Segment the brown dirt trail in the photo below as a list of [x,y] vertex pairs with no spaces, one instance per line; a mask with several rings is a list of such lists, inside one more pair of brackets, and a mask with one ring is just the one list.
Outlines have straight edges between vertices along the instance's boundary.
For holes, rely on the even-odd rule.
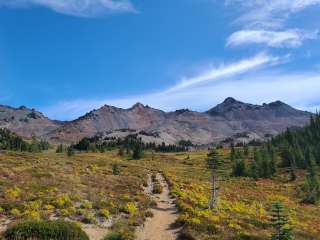
[[167,182],[161,174],[157,174],[157,178],[163,188],[162,194],[152,194],[152,182],[150,176],[148,181],[149,185],[145,190],[147,194],[149,194],[156,202],[158,206],[151,210],[154,216],[147,219],[143,226],[137,229],[137,240],[176,240],[178,236],[179,229],[172,227],[178,217],[177,210],[175,205],[170,197],[169,192],[169,188]]

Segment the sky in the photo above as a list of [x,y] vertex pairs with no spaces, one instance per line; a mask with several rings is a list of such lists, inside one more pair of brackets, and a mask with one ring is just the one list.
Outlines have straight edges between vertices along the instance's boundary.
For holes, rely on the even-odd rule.
[[62,120],[71,120],[105,104],[127,108],[138,102],[167,111],[185,108],[198,111],[206,111],[228,97],[233,97],[239,100],[256,104],[280,100],[300,109],[315,111],[320,107],[320,0],[147,0],[0,0],[0,104],[18,107],[24,105],[41,111],[50,118]]

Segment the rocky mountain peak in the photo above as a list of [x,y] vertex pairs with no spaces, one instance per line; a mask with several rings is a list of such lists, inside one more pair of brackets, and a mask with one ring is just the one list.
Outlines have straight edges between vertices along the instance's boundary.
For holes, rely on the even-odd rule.
[[137,131],[156,132],[160,132],[161,140],[169,144],[174,144],[181,140],[190,140],[197,144],[207,144],[215,141],[219,141],[236,134],[246,132],[262,138],[266,134],[277,134],[289,127],[296,126],[303,126],[309,121],[310,113],[298,110],[280,101],[258,105],[241,102],[229,96],[220,104],[206,112],[198,112],[187,109],[182,109],[171,112],[166,112],[148,106],[138,102],[130,108],[126,109],[105,105],[98,109],[96,109],[75,120],[68,122],[60,122],[51,120],[47,118],[41,113],[35,110],[24,107],[16,108],[0,105],[0,127],[6,128],[24,137],[29,137],[34,135],[42,137],[57,143],[65,143],[76,142],[85,137],[91,137],[101,132],[112,131],[119,129],[132,129]]
[[268,104],[268,106],[273,107],[288,107],[292,108],[290,106],[283,102],[278,100],[279,101],[272,102]]
[[214,115],[212,116],[218,115],[222,115],[228,112],[237,111],[243,111],[245,110],[254,108],[254,105],[250,104],[244,103],[235,99],[231,97],[227,97],[223,102],[212,108],[208,111],[206,112],[210,115]]
[[148,107],[139,102],[135,103],[131,108],[132,109],[143,109]]
[[238,102],[235,98],[229,97],[225,99],[222,104],[229,104],[227,105],[238,103],[243,103],[239,101]]

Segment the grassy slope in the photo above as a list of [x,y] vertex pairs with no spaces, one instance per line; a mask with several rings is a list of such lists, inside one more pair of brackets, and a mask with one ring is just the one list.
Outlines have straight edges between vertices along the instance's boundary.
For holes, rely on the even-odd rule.
[[[115,152],[99,153],[82,153],[69,158],[63,154],[48,152],[40,154],[0,152],[0,203],[2,214],[14,220],[28,218],[47,218],[52,215],[69,218],[80,221],[85,218],[93,218],[103,210],[108,209],[110,213],[116,215],[120,212],[129,212],[128,217],[131,224],[142,223],[145,211],[150,203],[143,194],[140,186],[145,182],[147,169],[163,171],[172,185],[172,194],[178,198],[177,204],[181,210],[180,222],[185,224],[185,231],[199,239],[270,239],[271,229],[268,223],[268,212],[272,203],[281,200],[290,211],[290,216],[296,231],[296,239],[317,239],[320,234],[320,206],[305,205],[299,204],[299,198],[296,194],[296,187],[302,182],[302,177],[292,184],[286,181],[287,173],[279,174],[272,180],[262,180],[256,181],[246,178],[230,178],[231,164],[226,158],[218,173],[221,177],[220,186],[220,192],[219,211],[215,212],[206,209],[210,191],[210,173],[206,167],[206,152],[194,153],[158,154],[151,161],[151,154],[146,154],[142,160],[130,161],[124,158],[120,159]],[[112,175],[112,167],[113,163],[118,163],[122,173],[118,176]],[[221,155],[225,157],[229,154],[222,150]],[[131,206],[133,202],[140,211]],[[191,159],[186,159],[189,154]]]

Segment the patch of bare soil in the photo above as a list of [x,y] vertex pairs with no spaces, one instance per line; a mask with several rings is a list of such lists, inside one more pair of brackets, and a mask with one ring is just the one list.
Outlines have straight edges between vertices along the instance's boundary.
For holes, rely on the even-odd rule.
[[108,232],[108,228],[105,228],[94,225],[85,225],[83,226],[82,227],[83,231],[85,231],[88,236],[89,236],[90,240],[101,240],[106,236]]

